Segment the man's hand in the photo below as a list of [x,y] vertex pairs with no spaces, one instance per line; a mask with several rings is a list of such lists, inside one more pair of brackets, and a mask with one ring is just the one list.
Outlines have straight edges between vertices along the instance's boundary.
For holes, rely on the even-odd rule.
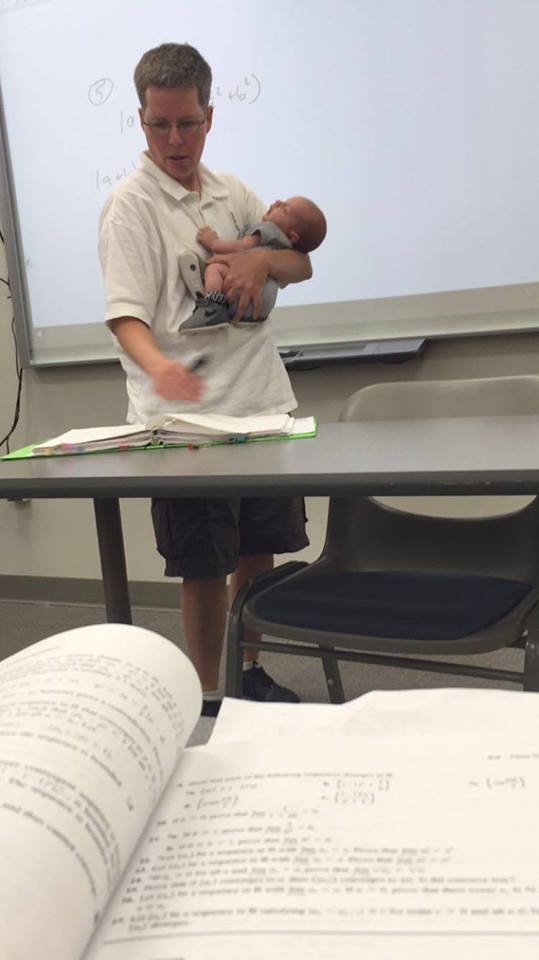
[[205,226],[198,231],[197,236],[197,241],[206,249],[210,251],[212,250],[212,244],[219,239],[218,234],[212,228]]
[[158,395],[167,400],[184,400],[195,402],[201,398],[204,388],[204,381],[195,373],[179,362],[168,357],[161,352],[148,326],[136,317],[124,316],[110,321],[110,326],[125,351],[151,379],[153,388]]
[[237,324],[251,303],[253,319],[257,318],[261,310],[261,296],[264,285],[268,277],[268,260],[266,248],[256,248],[248,253],[222,254],[216,255],[210,258],[206,263],[225,263],[229,268],[223,283],[223,292],[229,302],[238,301],[235,315],[233,321]]
[[177,361],[165,357],[162,362],[151,371],[153,387],[158,395],[167,400],[185,400],[195,402],[201,399],[204,385],[202,378]]

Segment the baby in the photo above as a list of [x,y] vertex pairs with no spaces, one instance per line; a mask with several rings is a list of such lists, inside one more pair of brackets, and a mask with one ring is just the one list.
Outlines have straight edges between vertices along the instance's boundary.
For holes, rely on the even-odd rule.
[[[243,236],[234,241],[220,240],[216,232],[209,227],[203,227],[197,234],[197,241],[213,254],[225,254],[247,251],[259,246],[266,246],[276,249],[292,248],[307,253],[317,248],[323,241],[326,233],[326,222],[323,212],[311,201],[302,197],[293,197],[284,201],[276,200],[264,215],[261,222],[246,230]],[[199,302],[193,314],[181,327],[181,333],[195,333],[228,326],[232,321],[234,310],[223,293],[223,282],[229,269],[226,263],[211,263],[206,266],[204,278],[206,294]],[[278,285],[270,278],[264,289],[261,316],[254,318],[250,312],[241,318],[238,325],[251,325],[266,319],[275,302]]]

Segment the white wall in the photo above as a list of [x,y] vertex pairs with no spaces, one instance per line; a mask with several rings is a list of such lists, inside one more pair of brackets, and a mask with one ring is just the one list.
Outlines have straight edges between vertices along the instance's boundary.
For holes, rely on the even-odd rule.
[[[360,364],[294,373],[293,381],[302,414],[315,414],[321,422],[336,419],[343,399],[364,384],[386,380],[467,377],[537,372],[539,365],[539,333],[431,341],[423,358],[401,364]],[[0,501],[0,575],[99,578],[100,572],[91,502],[74,500],[36,500],[25,505]],[[117,363],[25,371],[20,422],[12,441],[12,449],[62,432],[71,427],[120,422],[125,419],[125,398],[123,376]],[[122,507],[128,571],[131,580],[162,581],[162,562],[155,550],[147,500],[123,500]],[[10,306],[3,296],[0,303],[0,433],[4,434],[11,422],[16,394],[16,380],[10,320]],[[323,538],[325,502],[309,500],[311,547],[301,556],[312,557],[319,551]],[[2,261],[1,275],[5,276],[5,266]]]

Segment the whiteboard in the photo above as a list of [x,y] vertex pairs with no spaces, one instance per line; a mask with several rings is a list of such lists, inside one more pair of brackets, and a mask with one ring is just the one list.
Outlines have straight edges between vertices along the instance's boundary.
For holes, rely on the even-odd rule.
[[440,336],[479,330],[539,329],[537,233],[539,221],[538,0],[332,0],[152,0],[0,0],[0,79],[2,94],[2,213],[18,323],[30,363],[73,362],[111,357],[110,337],[103,323],[104,300],[96,247],[98,216],[109,191],[135,168],[144,145],[132,72],[142,52],[165,41],[189,42],[199,49],[213,68],[214,125],[207,139],[204,161],[214,170],[236,173],[266,201],[299,193],[313,198],[327,214],[329,236],[313,256],[314,278],[280,292],[274,318],[278,341],[286,345],[421,333]]

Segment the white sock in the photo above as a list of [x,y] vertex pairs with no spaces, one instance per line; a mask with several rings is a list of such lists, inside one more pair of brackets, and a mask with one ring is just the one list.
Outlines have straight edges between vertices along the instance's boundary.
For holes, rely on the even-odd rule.
[[210,701],[214,702],[222,699],[222,696],[218,688],[214,690],[203,690],[203,699],[206,701]]
[[222,292],[214,291],[208,291],[206,294],[206,299],[216,303],[218,303],[228,307],[228,300]]
[[246,672],[256,666],[258,666],[258,661],[256,660],[244,660],[243,663],[243,672]]

